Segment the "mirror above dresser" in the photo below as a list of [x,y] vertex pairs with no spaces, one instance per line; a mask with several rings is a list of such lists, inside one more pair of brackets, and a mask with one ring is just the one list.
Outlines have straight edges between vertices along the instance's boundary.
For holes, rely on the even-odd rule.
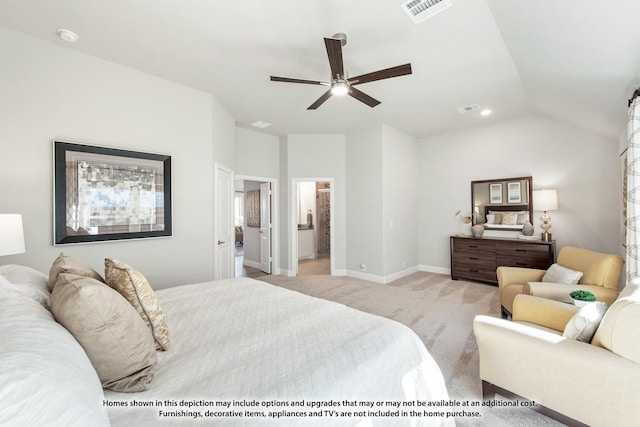
[[519,231],[526,222],[533,223],[532,202],[532,176],[520,177],[473,181],[471,183],[472,212],[474,212],[473,223],[483,225],[486,230],[502,230]]

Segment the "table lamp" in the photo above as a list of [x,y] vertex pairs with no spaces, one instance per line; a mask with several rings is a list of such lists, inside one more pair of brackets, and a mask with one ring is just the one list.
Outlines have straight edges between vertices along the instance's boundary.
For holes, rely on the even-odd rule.
[[533,209],[537,211],[543,211],[543,215],[539,219],[543,222],[540,226],[543,231],[541,234],[541,240],[548,242],[552,241],[552,234],[548,232],[551,227],[549,223],[551,219],[547,212],[549,211],[558,210],[557,191],[554,189],[533,190]]
[[22,215],[18,214],[0,214],[0,256],[19,254],[25,252],[25,248],[22,219]]

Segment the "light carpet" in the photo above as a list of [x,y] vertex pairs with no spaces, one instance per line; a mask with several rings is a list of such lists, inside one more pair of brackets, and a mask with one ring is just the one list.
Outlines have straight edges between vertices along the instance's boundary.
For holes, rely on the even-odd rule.
[[[478,373],[478,350],[472,328],[474,316],[481,314],[499,317],[499,296],[497,287],[479,283],[451,280],[449,276],[433,273],[419,272],[385,285],[347,277],[323,276],[308,276],[288,277],[271,275],[256,278],[272,284],[324,299],[337,302],[356,309],[398,321],[412,329],[421,339],[440,367],[446,382],[450,397],[459,400],[481,400],[481,385]],[[458,426],[484,425],[489,426],[562,426],[557,422],[526,408],[500,408],[492,409],[481,407],[482,417],[478,419],[456,419]]]

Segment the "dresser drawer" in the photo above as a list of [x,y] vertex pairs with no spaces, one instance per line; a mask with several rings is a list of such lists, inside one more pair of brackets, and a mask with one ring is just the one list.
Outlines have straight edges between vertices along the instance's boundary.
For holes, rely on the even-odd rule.
[[530,268],[546,270],[550,265],[548,258],[541,259],[522,257],[510,257],[498,255],[497,258],[497,266],[514,267]]
[[526,244],[504,243],[497,246],[497,266],[503,266],[528,268],[547,269],[553,262],[553,253],[550,245],[540,244]]
[[496,262],[496,254],[492,252],[483,252],[479,251],[475,252],[467,251],[458,251],[453,253],[453,259],[457,265],[457,263],[473,265],[484,265],[495,268]]
[[496,283],[497,279],[495,267],[491,268],[484,266],[478,266],[463,264],[455,264],[452,270],[452,277],[459,278],[457,277],[475,280],[486,281]]
[[505,243],[498,245],[496,254],[509,257],[523,257],[549,260],[549,245],[535,244],[526,244]]
[[461,238],[453,240],[453,248],[454,252],[462,251],[469,252],[480,252],[487,253],[487,252],[495,254],[496,250],[496,243],[492,241],[482,240],[478,239]]

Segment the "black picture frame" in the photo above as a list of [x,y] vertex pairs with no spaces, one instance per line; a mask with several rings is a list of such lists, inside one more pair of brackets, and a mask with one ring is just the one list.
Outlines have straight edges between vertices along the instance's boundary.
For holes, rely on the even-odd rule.
[[171,156],[75,143],[66,141],[54,140],[54,245],[111,241],[115,240],[166,237],[172,236]]

